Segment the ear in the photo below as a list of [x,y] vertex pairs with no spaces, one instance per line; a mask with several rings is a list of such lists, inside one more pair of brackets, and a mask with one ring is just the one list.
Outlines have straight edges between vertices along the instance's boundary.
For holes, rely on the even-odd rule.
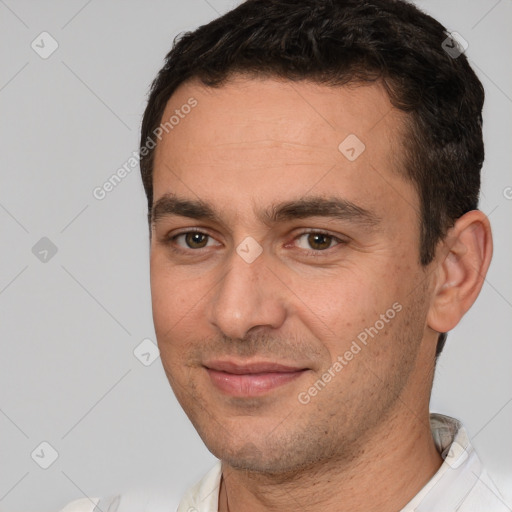
[[437,264],[435,280],[435,286],[427,319],[428,326],[438,332],[447,332],[456,326],[475,301],[479,294],[484,282],[492,256],[492,235],[489,221],[486,215],[478,210],[472,210],[458,219],[438,248],[436,256]]

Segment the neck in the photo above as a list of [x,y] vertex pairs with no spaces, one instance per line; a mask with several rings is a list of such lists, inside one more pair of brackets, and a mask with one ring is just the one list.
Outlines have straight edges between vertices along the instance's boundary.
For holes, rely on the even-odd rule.
[[222,478],[219,496],[219,512],[245,511],[250,512],[294,512],[298,509],[305,512],[321,510],[334,510],[338,512],[361,510],[368,512],[395,512],[402,509],[430,479],[440,467],[442,461],[433,441],[430,428],[428,406],[422,412],[412,411],[404,404],[413,402],[405,400],[400,403],[401,411],[396,412],[374,429],[363,439],[358,440],[357,455],[349,460],[330,460],[318,462],[314,467],[289,475],[268,475],[239,470],[222,463]]

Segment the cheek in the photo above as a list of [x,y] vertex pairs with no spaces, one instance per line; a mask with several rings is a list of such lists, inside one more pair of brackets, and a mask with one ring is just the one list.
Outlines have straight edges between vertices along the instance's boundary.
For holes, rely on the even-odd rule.
[[193,288],[198,285],[192,280],[185,282],[179,279],[177,272],[171,270],[166,264],[163,258],[158,256],[152,255],[150,276],[153,317],[156,335],[159,343],[165,344],[168,340],[176,337],[176,330],[181,330],[186,323],[193,312],[195,302],[197,302]]
[[210,297],[208,290],[214,288],[214,282],[205,275],[199,275],[184,267],[170,265],[165,255],[159,254],[156,250],[151,256],[150,274],[153,321],[158,344],[161,354],[162,361],[167,371],[176,374],[184,372],[189,364],[193,353],[198,341],[207,337],[209,333],[208,325],[205,319],[205,308]]
[[380,274],[378,267],[374,266],[369,268],[336,270],[328,274],[317,275],[299,279],[290,283],[290,288],[299,299],[296,303],[302,314],[304,321],[315,326],[315,331],[322,330],[328,335],[341,334],[344,339],[347,334],[376,321],[393,303],[399,295],[399,291],[393,282],[387,282]]
[[327,275],[298,280],[294,285],[297,296],[304,299],[296,303],[300,313],[300,321],[323,346],[329,354],[324,361],[322,370],[326,371],[338,357],[342,357],[344,378],[338,380],[345,388],[347,384],[345,379],[358,379],[357,373],[364,367],[373,366],[374,370],[391,362],[395,356],[395,345],[393,341],[400,324],[400,311],[403,294],[400,289],[400,280],[395,279],[397,268],[388,261],[386,265],[368,265],[357,268],[346,268],[341,272],[337,271]]

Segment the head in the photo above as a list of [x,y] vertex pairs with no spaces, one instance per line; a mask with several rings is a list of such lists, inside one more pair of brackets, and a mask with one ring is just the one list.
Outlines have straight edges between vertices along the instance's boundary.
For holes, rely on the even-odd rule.
[[[346,457],[354,456],[358,440],[407,403],[409,410],[427,408],[435,363],[446,337],[477,297],[491,257],[490,225],[477,209],[483,157],[482,122],[483,89],[463,54],[454,58],[444,51],[445,27],[407,2],[382,0],[311,1],[249,0],[225,15],[176,41],[152,86],[141,132],[141,171],[148,202],[151,237],[151,282],[155,328],[165,371],[181,404],[212,453],[236,466],[270,473],[295,469],[337,452]],[[249,394],[244,379],[223,379],[222,370],[233,371],[233,363],[275,363],[293,370],[276,386],[253,378]]]

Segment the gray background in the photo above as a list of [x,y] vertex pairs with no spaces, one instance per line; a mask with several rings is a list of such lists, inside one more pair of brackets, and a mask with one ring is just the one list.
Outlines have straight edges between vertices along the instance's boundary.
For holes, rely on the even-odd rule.
[[[137,151],[138,131],[148,88],[176,34],[211,20],[237,3],[220,0],[87,1],[81,0],[42,1],[0,0],[0,73],[1,148],[0,225],[1,241],[0,290],[0,511],[56,510],[75,498],[104,495],[153,484],[169,490],[169,511],[174,509],[183,490],[197,480],[214,462],[177,404],[158,359],[146,367],[132,352],[145,339],[155,340],[151,319],[145,198],[136,167],[103,201],[93,198],[92,190],[103,183]],[[483,461],[508,500],[512,502],[512,442],[512,385],[510,332],[512,328],[512,289],[510,221],[512,210],[511,140],[512,78],[510,63],[512,7],[511,0],[467,1],[424,0],[418,4],[468,41],[467,54],[488,91],[485,109],[486,162],[484,167],[481,209],[490,216],[495,238],[495,256],[478,303],[450,336],[437,370],[431,410],[456,416],[464,422]],[[30,47],[33,40],[47,51],[52,43],[37,36],[47,30],[60,46],[45,60]],[[48,470],[37,465],[50,462],[51,451],[39,444],[46,440],[59,454]],[[44,241],[32,247],[45,236],[58,248],[54,256]]]

